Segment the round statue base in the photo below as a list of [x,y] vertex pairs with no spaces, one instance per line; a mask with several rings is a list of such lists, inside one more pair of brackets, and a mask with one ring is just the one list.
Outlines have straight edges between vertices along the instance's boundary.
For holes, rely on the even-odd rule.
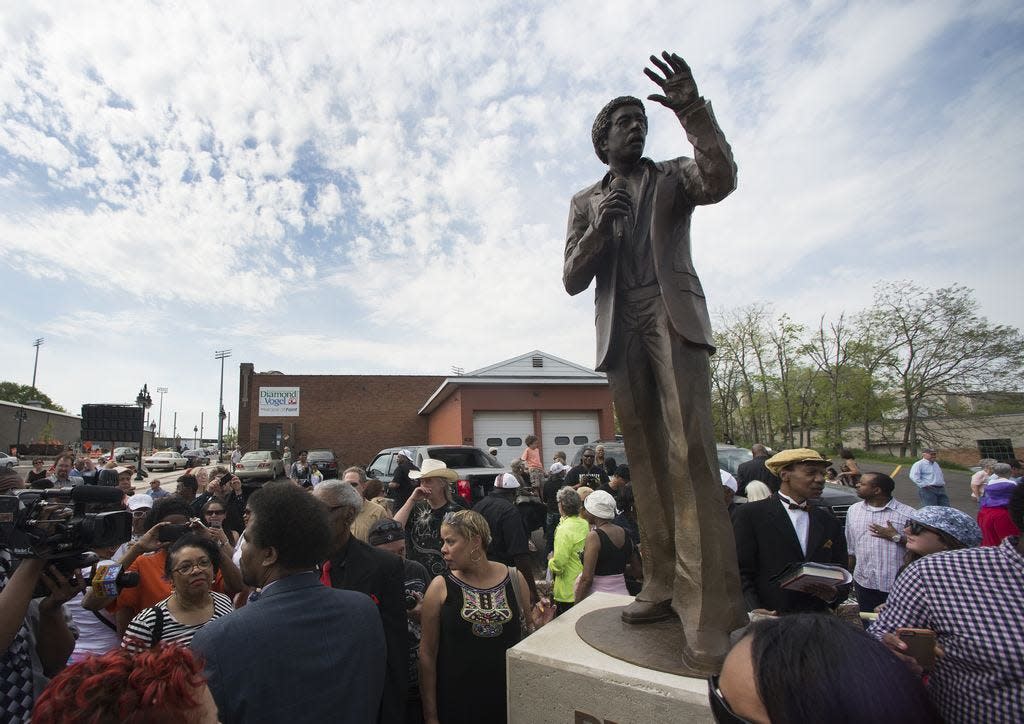
[[579,618],[575,627],[577,635],[590,646],[614,658],[642,667],[676,675],[702,678],[706,676],[686,667],[681,658],[684,641],[680,620],[674,618],[651,624],[627,624],[622,621],[621,614],[625,606],[595,609]]

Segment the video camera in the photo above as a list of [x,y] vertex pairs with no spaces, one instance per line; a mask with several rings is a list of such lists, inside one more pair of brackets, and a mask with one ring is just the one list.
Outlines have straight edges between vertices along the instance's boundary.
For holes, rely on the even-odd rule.
[[[116,488],[93,486],[78,486],[54,489],[23,489],[0,495],[0,547],[7,549],[17,558],[38,558],[55,559],[78,558],[95,548],[116,546],[130,539],[132,528],[132,514],[122,508],[123,492]],[[85,561],[80,565],[88,565],[92,561]]]

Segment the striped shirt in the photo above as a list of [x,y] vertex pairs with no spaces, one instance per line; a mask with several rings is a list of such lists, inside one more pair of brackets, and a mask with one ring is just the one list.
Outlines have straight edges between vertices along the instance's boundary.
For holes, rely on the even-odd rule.
[[885,607],[869,631],[878,638],[901,627],[927,628],[935,631],[944,655],[938,659],[928,682],[928,689],[944,721],[950,724],[967,723],[971,724],[1017,722],[1024,721],[1024,557],[1017,548],[1018,538],[1006,538],[999,547],[974,548],[930,554],[908,566],[895,582]]
[[[196,632],[206,624],[188,625],[179,623],[170,612],[167,606],[170,596],[151,607],[144,610],[135,616],[129,624],[121,643],[122,648],[135,653],[149,649],[156,643],[163,645],[175,644],[188,646]],[[234,609],[231,599],[225,595],[217,592],[211,592],[214,604],[212,620],[231,613]],[[158,616],[157,609],[161,609],[163,621],[161,638],[154,643],[154,633]]]
[[885,527],[890,523],[902,535],[909,515],[914,513],[915,509],[893,498],[883,508],[870,507],[863,501],[852,505],[848,510],[845,525],[848,554],[857,558],[853,575],[856,583],[865,588],[888,592],[902,564],[905,553],[903,542],[897,543],[891,540],[874,536],[871,532],[870,525],[875,524]]

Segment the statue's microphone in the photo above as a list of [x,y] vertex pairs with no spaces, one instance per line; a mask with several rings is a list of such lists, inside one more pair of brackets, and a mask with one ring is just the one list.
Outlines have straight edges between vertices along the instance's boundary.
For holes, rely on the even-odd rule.
[[[621,244],[624,240],[625,231],[624,224],[624,220],[622,216],[617,215],[613,220],[613,235],[617,243]],[[624,178],[616,176],[610,183],[610,190],[615,191],[620,190],[628,192],[628,184]]]

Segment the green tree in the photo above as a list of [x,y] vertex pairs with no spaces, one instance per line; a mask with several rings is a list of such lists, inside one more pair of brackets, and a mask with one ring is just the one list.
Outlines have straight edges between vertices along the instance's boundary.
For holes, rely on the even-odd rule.
[[924,412],[938,410],[945,406],[946,395],[976,392],[1013,391],[1020,389],[1024,370],[1024,337],[1018,329],[1005,325],[995,325],[977,314],[977,304],[970,289],[957,285],[935,290],[926,290],[908,282],[876,284],[874,304],[865,315],[865,323],[876,330],[882,343],[893,351],[883,362],[891,374],[900,397],[904,413],[904,425],[900,447],[901,456],[918,454],[920,425]]
[[54,403],[50,397],[41,391],[29,385],[22,385],[17,383],[6,381],[0,382],[0,400],[22,404],[28,404],[34,401],[41,402],[44,408],[61,412],[67,412],[63,407]]

